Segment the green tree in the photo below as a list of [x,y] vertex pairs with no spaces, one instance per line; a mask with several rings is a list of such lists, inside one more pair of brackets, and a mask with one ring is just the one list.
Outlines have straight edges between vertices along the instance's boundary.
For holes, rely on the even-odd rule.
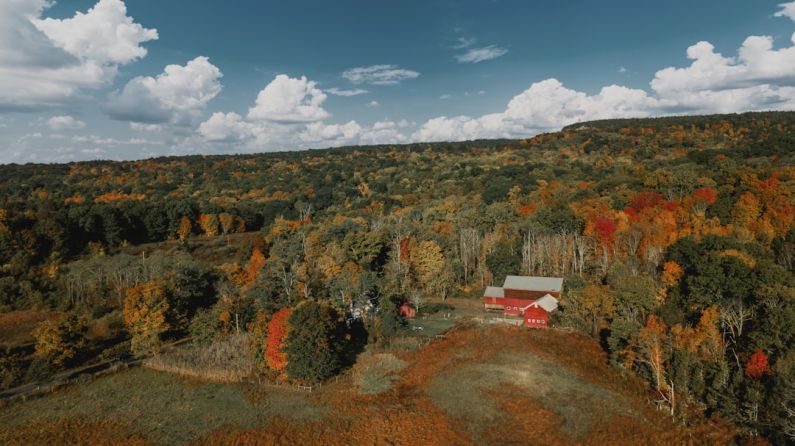
[[518,253],[514,248],[512,244],[508,242],[501,242],[496,245],[494,250],[486,258],[486,265],[493,275],[493,283],[501,285],[504,281],[506,276],[519,274],[521,267],[521,259]]
[[288,320],[288,327],[286,341],[283,350],[287,356],[287,362],[286,371],[289,378],[297,381],[315,383],[326,379],[337,373],[343,365],[342,360],[344,354],[346,339],[346,328],[338,312],[328,304],[307,300],[296,306]]

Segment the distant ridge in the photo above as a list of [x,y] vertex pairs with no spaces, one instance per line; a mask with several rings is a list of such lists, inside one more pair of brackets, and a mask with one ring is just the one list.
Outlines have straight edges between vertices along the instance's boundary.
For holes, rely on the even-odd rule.
[[685,115],[658,117],[636,118],[607,119],[581,122],[564,126],[561,131],[576,131],[590,128],[609,129],[628,127],[658,127],[676,125],[708,125],[723,122],[729,122],[733,124],[755,119],[795,119],[795,111],[768,111],[764,112],[751,112],[724,114],[700,115]]

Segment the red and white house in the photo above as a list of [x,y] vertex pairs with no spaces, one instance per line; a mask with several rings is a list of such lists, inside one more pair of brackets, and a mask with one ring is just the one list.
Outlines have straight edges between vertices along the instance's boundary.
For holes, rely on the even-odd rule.
[[562,290],[563,278],[520,276],[507,276],[502,287],[487,287],[484,293],[484,306],[486,310],[499,311],[508,316],[520,316],[524,318],[524,325],[532,327],[548,327],[549,314],[557,309]]

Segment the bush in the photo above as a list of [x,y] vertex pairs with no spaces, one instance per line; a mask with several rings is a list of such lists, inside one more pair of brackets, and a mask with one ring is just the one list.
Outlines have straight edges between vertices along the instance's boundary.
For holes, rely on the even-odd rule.
[[103,350],[100,354],[98,358],[101,361],[114,361],[123,360],[132,357],[131,345],[129,341],[125,341],[118,344],[112,346]]
[[217,339],[221,333],[222,327],[222,323],[219,318],[217,312],[213,309],[199,309],[191,321],[188,330],[194,343],[201,345],[208,345]]
[[31,382],[35,383],[47,381],[54,375],[56,370],[50,361],[49,358],[40,356],[35,358],[30,364],[24,378],[24,382]]

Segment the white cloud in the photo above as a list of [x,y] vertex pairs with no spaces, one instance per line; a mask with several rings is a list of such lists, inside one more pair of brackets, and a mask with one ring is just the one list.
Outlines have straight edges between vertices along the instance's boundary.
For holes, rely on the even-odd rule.
[[132,18],[127,16],[124,2],[120,0],[101,0],[91,9],[84,13],[77,12],[74,17],[65,19],[41,19],[42,13],[51,3],[45,0],[3,0],[0,4],[0,99],[0,109],[30,110],[63,105],[80,98],[87,91],[108,85],[116,76],[119,65],[126,64],[145,56],[147,50],[139,45],[145,42],[157,39],[157,32],[134,23]]
[[156,77],[137,77],[129,81],[122,90],[111,95],[107,112],[115,119],[147,124],[188,124],[206,108],[207,103],[220,93],[222,89],[220,79],[223,75],[219,69],[202,56],[189,61],[185,66],[175,65],[167,65],[162,73]]
[[283,74],[279,74],[258,94],[255,106],[249,109],[247,116],[249,120],[261,120],[279,123],[292,123],[313,122],[325,119],[331,115],[321,107],[327,96],[320,89],[316,87],[316,83],[303,76],[299,79],[291,78]]
[[206,140],[210,142],[241,142],[253,138],[255,135],[253,125],[244,121],[242,117],[238,114],[233,112],[227,113],[216,112],[206,121],[200,124],[198,130],[200,135]]
[[367,107],[375,108],[380,106],[380,104],[378,101],[372,100],[367,105]]
[[477,42],[477,39],[472,37],[473,38],[464,37],[460,37],[456,39],[454,44],[449,47],[455,49],[462,49],[467,48],[473,45]]
[[86,125],[83,121],[77,120],[71,116],[65,115],[60,116],[53,116],[47,121],[47,125],[54,130],[71,130],[82,129],[86,127]]
[[491,44],[490,46],[478,48],[471,48],[465,53],[454,56],[459,63],[477,63],[498,58],[508,53],[508,50]]
[[[593,95],[567,88],[554,78],[534,83],[526,90],[513,98],[503,111],[476,117],[461,116],[433,118],[424,123],[411,137],[415,140],[451,140],[527,136],[538,132],[554,130],[575,122],[602,119],[688,113],[728,113],[755,110],[795,109],[795,33],[789,45],[775,50],[772,36],[751,36],[745,39],[735,56],[722,56],[709,42],[699,42],[687,48],[687,56],[692,62],[686,67],[670,67],[658,70],[650,83],[650,92],[614,85],[605,87]],[[795,2],[783,5],[779,15],[791,16],[784,11],[795,11]]]
[[404,80],[413,79],[418,77],[420,73],[415,71],[400,68],[396,65],[385,64],[383,65],[375,65],[367,67],[358,67],[349,69],[343,72],[342,76],[346,79],[355,84],[367,83],[377,85],[394,85],[399,83]]
[[618,73],[622,73],[622,74],[627,72],[627,71],[626,67],[622,66],[620,66],[617,71]]
[[368,93],[368,90],[362,89],[341,89],[334,87],[336,88],[329,88],[324,91],[328,93],[337,96],[350,97]]
[[590,96],[584,93],[566,88],[557,79],[548,79],[532,84],[527,90],[512,98],[503,112],[484,115],[476,118],[465,116],[432,118],[425,123],[412,135],[412,139],[419,141],[435,141],[489,138],[518,137],[559,128],[567,124],[580,121],[627,116],[648,116],[651,110],[658,102],[643,91],[614,85],[603,88],[598,94]]
[[454,97],[450,94],[443,94],[438,97],[443,100],[448,100],[453,98]]
[[158,39],[158,32],[153,29],[147,29],[136,23],[128,16],[125,3],[121,0],[99,0],[97,4],[85,13],[77,12],[73,18],[63,19],[33,19],[33,24],[56,44],[55,45],[80,58],[95,61],[100,63],[125,64],[145,56],[148,52],[139,43]]
[[298,136],[302,142],[313,143],[319,143],[335,145],[351,143],[357,139],[362,129],[360,125],[354,121],[349,121],[348,123],[327,125],[320,122],[311,123],[307,125],[305,130],[298,134]]
[[412,124],[404,120],[396,122],[386,120],[374,123],[372,126],[363,130],[358,141],[362,144],[376,145],[381,144],[404,143],[409,139],[403,134],[401,130],[412,125]]
[[[779,49],[773,49],[773,38],[768,36],[750,36],[744,41],[735,57],[726,57],[716,52],[713,45],[708,42],[699,42],[687,49],[687,57],[693,61],[688,67],[681,68],[669,67],[657,72],[650,85],[653,91],[673,109],[694,112],[731,112],[744,110],[792,108],[795,97],[792,86],[795,82],[795,45]],[[794,34],[791,42],[795,42]]]
[[774,16],[779,17],[785,17],[789,18],[795,22],[795,1],[792,2],[784,3],[778,5],[780,10],[775,13]]

